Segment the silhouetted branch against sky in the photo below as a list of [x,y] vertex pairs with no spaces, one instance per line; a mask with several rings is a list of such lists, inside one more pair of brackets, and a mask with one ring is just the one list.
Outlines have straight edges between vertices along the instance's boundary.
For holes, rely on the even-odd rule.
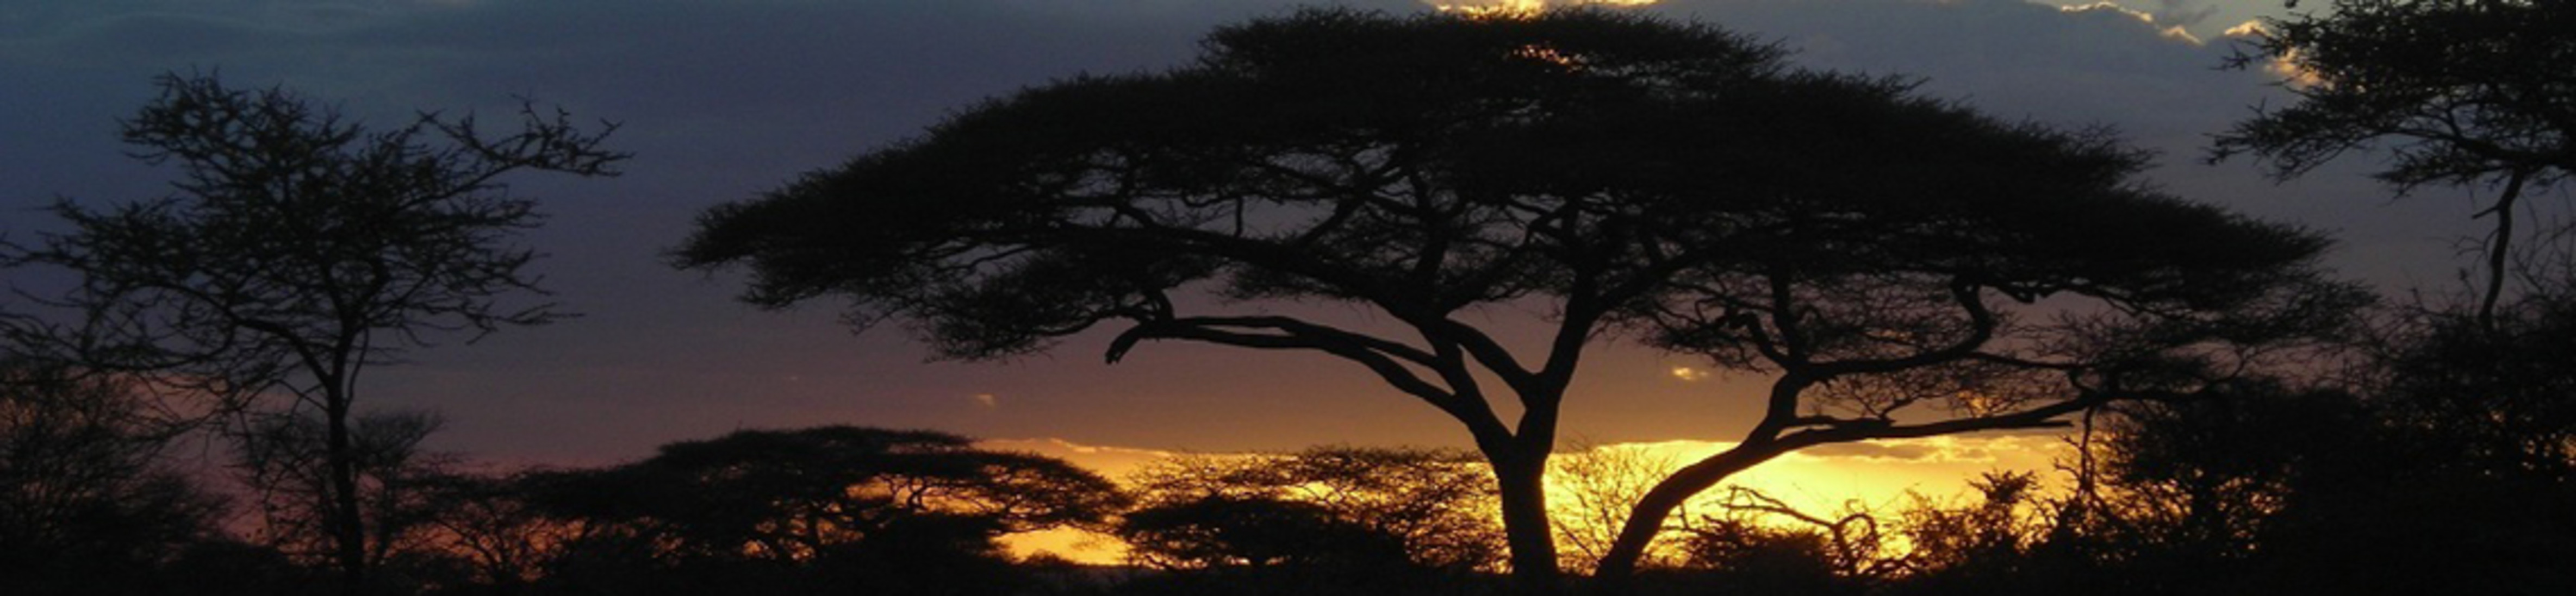
[[[381,124],[405,122],[421,107],[506,116],[525,95],[624,124],[617,148],[637,154],[616,180],[525,179],[515,187],[553,217],[523,237],[554,300],[587,316],[524,333],[498,334],[471,347],[410,353],[412,366],[378,369],[370,400],[390,408],[439,408],[450,422],[433,446],[519,462],[606,463],[658,445],[748,427],[801,427],[833,422],[944,429],[984,437],[1065,437],[1085,444],[1221,450],[1298,448],[1329,432],[1358,444],[1436,443],[1465,448],[1464,435],[1420,432],[1453,424],[1365,370],[1310,356],[1138,348],[1116,367],[1092,359],[1114,339],[1106,332],[1066,338],[1079,357],[1026,357],[1001,365],[920,362],[923,349],[896,332],[850,338],[827,307],[764,315],[733,303],[738,277],[673,275],[660,258],[710,201],[743,197],[913,135],[956,110],[1027,86],[1089,73],[1156,71],[1188,64],[1210,28],[1288,10],[1290,0],[1196,1],[687,2],[124,1],[15,3],[0,16],[0,152],[0,234],[20,243],[61,226],[48,217],[19,217],[64,195],[85,201],[160,196],[175,173],[128,160],[115,124],[152,98],[156,74],[210,69],[247,88],[282,86],[327,99],[351,118]],[[2252,105],[2289,101],[2267,73],[2211,70],[2230,50],[2224,30],[2280,8],[2275,2],[2140,2],[2076,11],[2012,0],[1668,0],[1633,10],[1712,22],[1790,51],[1789,63],[1873,75],[1922,76],[1921,96],[1962,101],[2008,122],[2111,126],[2161,158],[2144,173],[2166,192],[2336,234],[2329,266],[2386,287],[2439,286],[2452,278],[2451,239],[2477,231],[2467,200],[2439,188],[2387,206],[2348,199],[2385,193],[2343,165],[2278,187],[2245,166],[2205,167],[2190,158]],[[1762,394],[1759,378],[1731,374],[1685,381],[1672,368],[1708,369],[1699,358],[1608,344],[1586,351],[1569,403],[1560,426],[1608,442],[1716,437],[1762,418],[1759,400],[1710,404],[1711,393]],[[1508,307],[1487,312],[1496,342],[1522,351],[1552,338]],[[1315,317],[1347,331],[1381,331],[1394,322],[1341,310],[1281,304],[1268,314]],[[1427,10],[1415,0],[1351,0],[1332,4],[1405,13]],[[11,273],[7,282],[29,288],[63,287],[64,277]]]
[[[2516,219],[2531,215],[2532,207],[2518,203],[2526,192],[2543,198],[2576,170],[2576,107],[2565,100],[2576,88],[2576,35],[2576,4],[2506,0],[2336,0],[2310,11],[2262,21],[2228,63],[2233,68],[2265,67],[2286,73],[2282,86],[2297,98],[2287,106],[2267,107],[2215,136],[2212,161],[2249,153],[2269,174],[2282,179],[2296,178],[2351,153],[2375,153],[2384,163],[2372,174],[2401,197],[2426,184],[2490,191],[2473,217],[2491,219],[2493,228],[2482,238],[2480,320],[2490,322],[2505,295],[2517,236]],[[2535,238],[2544,238],[2567,224],[2544,219]],[[2561,205],[2542,205],[2543,216],[2564,217]]]
[[[1909,80],[1804,71],[1782,62],[1783,50],[1713,26],[1596,9],[1493,16],[1420,15],[1317,9],[1216,28],[1193,68],[1059,80],[968,108],[913,139],[801,177],[758,198],[714,206],[674,258],[684,268],[742,267],[751,274],[744,300],[774,309],[812,300],[844,301],[854,321],[902,320],[942,356],[974,360],[1037,354],[1094,327],[1114,330],[1113,363],[1143,340],[1175,340],[1263,350],[1320,352],[1356,364],[1455,421],[1493,466],[1516,577],[1549,584],[1556,561],[1542,481],[1578,363],[1587,349],[1622,335],[1747,371],[1778,373],[1765,414],[1736,451],[1685,469],[1646,495],[1598,571],[1622,577],[1675,506],[1737,471],[1812,444],[2036,427],[2101,401],[2192,391],[2228,367],[2205,362],[2208,345],[2281,341],[2336,318],[2361,301],[2313,271],[2324,237],[2161,194],[2137,179],[2145,155],[2109,134],[2000,122],[1957,103],[1919,96]],[[1477,313],[1508,306],[1531,309],[1551,331],[1537,344],[1508,346]],[[1345,305],[1387,320],[1375,330],[1261,312],[1269,302]],[[1958,415],[1937,423],[1898,422],[1917,401]],[[1902,375],[1879,390],[1830,394],[1829,388]],[[1801,416],[1858,401],[1852,418]]]
[[[56,194],[91,200],[157,195],[174,176],[125,158],[115,123],[151,97],[155,73],[216,68],[244,87],[294,86],[371,123],[409,122],[416,107],[474,111],[499,124],[519,94],[625,124],[617,147],[639,155],[616,180],[518,180],[518,191],[545,199],[546,227],[526,233],[526,246],[550,256],[531,265],[569,310],[588,314],[533,334],[503,334],[465,349],[426,349],[409,356],[421,365],[379,370],[381,404],[444,408],[452,425],[432,441],[516,460],[611,460],[678,437],[707,437],[740,426],[805,426],[822,420],[933,427],[993,437],[1071,437],[1082,442],[1223,450],[1289,450],[1325,428],[1368,442],[1418,442],[1413,430],[1444,417],[1388,399],[1378,374],[1287,365],[1239,371],[1232,353],[1139,349],[1124,366],[1032,356],[1008,366],[924,365],[901,333],[845,338],[827,308],[761,317],[728,301],[740,285],[667,272],[657,257],[712,198],[735,198],[916,133],[962,105],[1081,72],[1149,72],[1188,63],[1207,28],[1289,10],[1288,0],[1235,3],[1006,3],[984,0],[943,3],[597,3],[135,3],[38,3],[0,12],[0,66],[17,85],[0,85],[0,131],[0,193],[14,211],[45,206]],[[1922,74],[1922,96],[1965,100],[2009,122],[2108,123],[2166,158],[2190,153],[2268,94],[2263,72],[2212,72],[2229,47],[2223,31],[2278,3],[2129,3],[2126,9],[2069,10],[2011,0],[1923,3],[1906,0],[1670,0],[1630,10],[1707,21],[1789,49],[1791,63],[1873,74]],[[2333,266],[2393,286],[2450,278],[2450,233],[2425,227],[2469,213],[2436,198],[2361,209],[2338,195],[2373,195],[2366,181],[2320,174],[2278,189],[2244,167],[2202,167],[2169,158],[2150,175],[2179,194],[2334,232],[2346,240]],[[1702,437],[1709,425],[1745,424],[1760,411],[1702,406],[1704,390],[1760,390],[1723,377],[1687,384],[1666,371],[1703,364],[1645,349],[1591,350],[1576,396],[1611,405],[1570,414],[1565,423],[1609,440]],[[60,229],[50,218],[4,218],[8,240]],[[1346,0],[1342,5],[1417,14],[1415,0]],[[1207,432],[1202,419],[1266,419],[1266,428]],[[1543,331],[1502,325],[1499,343],[1547,342]],[[10,274],[10,283],[53,289],[60,277]],[[1369,329],[1382,323],[1326,311],[1333,324]],[[1086,416],[1094,407],[1160,414]],[[1066,338],[1088,352],[1108,336]],[[1245,398],[1201,398],[1218,384]],[[2179,25],[2199,42],[2165,32]]]
[[[537,254],[512,240],[539,222],[533,199],[510,194],[504,174],[546,170],[586,177],[611,175],[624,154],[603,148],[605,132],[585,132],[562,115],[523,106],[517,132],[480,131],[473,116],[422,115],[407,125],[373,129],[326,104],[279,87],[240,89],[207,72],[156,77],[161,94],[119,123],[134,160],[179,170],[165,198],[115,201],[102,208],[62,198],[48,210],[72,229],[23,243],[0,243],[0,264],[13,272],[66,273],[79,281],[57,295],[20,292],[31,308],[1,320],[16,349],[82,370],[109,371],[152,379],[211,404],[210,415],[317,416],[322,436],[294,445],[313,448],[321,481],[298,506],[317,511],[313,542],[328,544],[344,593],[360,593],[375,550],[359,493],[363,445],[353,426],[362,374],[448,332],[474,338],[508,327],[537,325],[567,317],[550,303],[512,304],[524,296],[545,294],[527,268]],[[287,398],[284,406],[267,406],[266,395]]]

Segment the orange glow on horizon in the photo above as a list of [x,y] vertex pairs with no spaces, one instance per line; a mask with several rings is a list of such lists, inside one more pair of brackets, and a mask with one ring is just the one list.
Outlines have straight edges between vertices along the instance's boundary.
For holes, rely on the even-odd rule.
[[[1748,487],[1805,513],[1825,516],[1855,505],[1889,515],[1912,502],[1910,494],[1941,500],[1962,498],[1978,473],[2001,470],[2046,472],[2073,447],[2056,435],[1944,436],[1940,437],[1830,445],[1782,456],[1743,472],[1675,514],[1684,517],[1715,513],[1726,486]],[[1064,459],[1118,481],[1156,460],[1182,455],[1173,451],[1087,446],[1051,439],[984,441],[979,447],[1030,452]],[[1114,565],[1125,563],[1125,546],[1114,537],[1073,530],[1051,530],[1003,537],[1004,544],[1014,556],[1027,557],[1042,553],[1083,564]],[[1678,440],[1674,441],[1606,444],[1584,451],[1559,453],[1560,459],[1604,452],[1651,469],[1654,480],[1674,469],[1730,448],[1733,443]],[[1562,474],[1550,474],[1549,502],[1561,524],[1596,516],[1578,510],[1572,480]]]

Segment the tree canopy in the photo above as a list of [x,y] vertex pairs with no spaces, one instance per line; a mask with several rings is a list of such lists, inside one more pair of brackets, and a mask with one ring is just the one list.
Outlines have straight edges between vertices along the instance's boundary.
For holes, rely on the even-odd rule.
[[2479,317],[2491,319],[2505,290],[2519,197],[2560,183],[2576,167],[2576,80],[2576,5],[2550,0],[2334,0],[2327,9],[2268,20],[2229,62],[2235,67],[2268,66],[2285,73],[2284,85],[2298,100],[2286,106],[2258,108],[2258,113],[2216,136],[2213,159],[2251,152],[2276,178],[2293,178],[2354,151],[2384,149],[2387,159],[2375,176],[2403,193],[2425,184],[2492,187],[2497,192],[2477,217],[2494,217],[2495,230],[2487,240],[2486,281]]
[[[752,303],[778,307],[829,296],[848,300],[853,322],[907,321],[943,356],[974,359],[1034,353],[1085,329],[1112,324],[1111,362],[1149,339],[1325,353],[1346,359],[1459,422],[1494,466],[1515,574],[1544,583],[1556,575],[1542,481],[1568,387],[1587,348],[1617,334],[1712,356],[1721,364],[1782,374],[1747,449],[1692,467],[1638,508],[1655,525],[1682,498],[1739,469],[1806,445],[2041,425],[2102,400],[2186,391],[2214,345],[2266,340],[2344,297],[2307,270],[2324,239],[2161,194],[2135,178],[2145,157],[2106,134],[2000,122],[1953,103],[1920,97],[1906,81],[1800,71],[1784,64],[1781,50],[1709,25],[1598,11],[1556,11],[1502,18],[1312,10],[1217,29],[1197,62],[1163,72],[1068,78],[974,106],[919,136],[806,176],[756,199],[712,207],[675,257],[681,266],[748,268]],[[1386,328],[1347,327],[1245,307],[1268,299],[1349,304],[1384,315]],[[1550,332],[1538,345],[1510,345],[1479,323],[1495,308],[1535,310]],[[1880,392],[1899,374],[1952,380],[1930,396]],[[1859,406],[1848,416],[1811,415],[1806,399],[1837,396]],[[1895,411],[1918,404],[1951,406],[1948,417],[1899,419]]]
[[745,430],[714,439],[666,444],[655,457],[619,467],[554,473],[530,480],[542,507],[569,518],[624,525],[669,547],[668,556],[683,558],[798,560],[820,556],[834,549],[934,523],[948,524],[963,539],[979,543],[999,534],[1062,526],[1096,525],[1125,504],[1125,497],[1108,481],[1065,462],[1041,456],[977,449],[964,437],[936,432],[829,426],[787,431]]
[[[1403,562],[1426,570],[1489,571],[1499,567],[1501,534],[1492,517],[1495,493],[1474,453],[1452,450],[1339,447],[1315,447],[1292,453],[1230,456],[1186,455],[1156,462],[1126,479],[1139,500],[1139,510],[1127,517],[1136,551],[1151,564],[1173,567],[1172,560],[1200,564],[1223,559],[1230,551],[1210,546],[1231,520],[1253,524],[1312,523],[1246,527],[1251,542],[1238,547],[1258,550],[1263,538],[1285,529],[1306,530],[1363,542],[1380,539],[1397,547]],[[1307,545],[1324,549],[1329,539]],[[1257,557],[1233,553],[1235,559],[1251,560]],[[1140,521],[1139,514],[1149,511],[1159,512]],[[1272,558],[1296,558],[1275,551]]]

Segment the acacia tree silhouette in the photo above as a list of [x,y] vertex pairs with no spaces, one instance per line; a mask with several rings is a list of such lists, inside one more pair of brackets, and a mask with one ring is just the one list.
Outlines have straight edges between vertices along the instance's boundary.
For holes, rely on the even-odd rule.
[[488,137],[472,119],[425,114],[406,126],[376,132],[284,89],[243,90],[226,87],[213,74],[159,78],[160,96],[123,123],[123,137],[147,164],[176,163],[183,175],[173,196],[94,210],[64,198],[50,209],[73,228],[30,245],[0,244],[0,266],[60,268],[81,275],[81,282],[55,298],[18,293],[35,304],[76,312],[68,324],[21,311],[0,319],[31,353],[93,371],[143,375],[164,389],[214,399],[220,409],[242,406],[262,392],[283,391],[321,415],[327,483],[324,526],[347,593],[365,590],[368,556],[351,422],[362,370],[392,361],[406,348],[425,346],[435,332],[470,331],[477,337],[505,326],[542,324],[565,316],[548,305],[506,306],[503,295],[543,292],[524,268],[536,255],[508,241],[539,222],[532,199],[507,195],[501,176],[526,169],[603,176],[626,155],[602,149],[603,136],[582,132],[564,116],[524,108],[518,132]]
[[[2129,181],[2143,160],[2103,136],[2001,124],[1955,106],[1914,96],[1905,82],[1792,71],[1779,50],[1710,26],[1601,11],[1556,11],[1502,18],[1313,10],[1216,29],[1197,63],[1167,72],[1072,78],[965,110],[920,138],[869,153],[751,200],[712,207],[674,257],[680,267],[746,266],[753,276],[745,300],[775,308],[830,295],[848,298],[855,323],[908,318],[941,356],[976,360],[1032,353],[1099,324],[1125,325],[1106,350],[1111,362],[1148,339],[1325,353],[1350,361],[1459,422],[1493,467],[1514,575],[1538,590],[1558,582],[1543,482],[1567,391],[1587,348],[1619,332],[1719,356],[1728,365],[1767,361],[1786,375],[1750,445],[1665,482],[1629,522],[1652,532],[1679,499],[1733,472],[1794,449],[1829,442],[2040,426],[2099,401],[2182,390],[2182,376],[2144,365],[2211,338],[2222,313],[2286,302],[2323,240],[2157,194]],[[2117,361],[2142,372],[1981,399],[1881,398],[1853,417],[1806,416],[1799,403],[1808,390],[1917,370],[1974,380],[1999,369],[2073,379]],[[1394,329],[1349,328],[1291,316],[1223,311],[1257,300],[1335,301],[1383,313]],[[1543,310],[1548,339],[1524,353],[1473,322],[1488,307]],[[2062,296],[2092,296],[2100,311],[2026,323],[2007,310]],[[1893,412],[1916,402],[1959,402],[1958,417],[1900,425]],[[1625,574],[1638,549],[1622,544],[1600,568]]]
[[2565,99],[2576,92],[2576,25],[2576,3],[2523,0],[2334,0],[2327,11],[2269,19],[2227,63],[2231,68],[2280,67],[2287,79],[2281,84],[2299,99],[2285,108],[2266,108],[2215,137],[2211,162],[2250,151],[2276,179],[2294,178],[2352,151],[2389,141],[2387,166],[2373,175],[2402,195],[2423,184],[2494,187],[2497,195],[2475,217],[2493,216],[2495,226],[2486,243],[2485,286],[2477,316],[2481,324],[2491,324],[2508,278],[2518,199],[2563,181],[2576,167],[2576,104]]

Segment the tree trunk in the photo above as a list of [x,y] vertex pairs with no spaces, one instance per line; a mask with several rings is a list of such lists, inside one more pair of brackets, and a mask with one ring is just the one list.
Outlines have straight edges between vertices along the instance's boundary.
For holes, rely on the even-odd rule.
[[1488,453],[1499,487],[1499,498],[1513,579],[1521,594],[1553,594],[1560,586],[1558,564],[1545,497],[1546,452],[1526,453],[1527,449],[1516,449],[1508,453]]
[[349,426],[350,404],[344,396],[325,396],[329,404],[325,409],[327,430],[325,460],[331,493],[326,516],[327,530],[333,538],[333,556],[342,576],[341,594],[355,596],[365,593],[367,562],[365,531],[358,491],[357,472]]
[[1596,566],[1595,577],[1613,594],[1634,573],[1646,550],[1663,528],[1664,521],[1691,497],[1704,491],[1736,473],[1773,458],[1785,451],[1776,444],[1765,441],[1746,443],[1678,470],[1659,482],[1634,505],[1617,538]]
[[2510,247],[2514,228],[2513,209],[2530,173],[2525,170],[2515,170],[2493,206],[2484,211],[2496,214],[2497,222],[2493,235],[2489,238],[2486,288],[2476,315],[2478,324],[2485,330],[2494,330],[2494,314],[2504,290],[2511,254]]

